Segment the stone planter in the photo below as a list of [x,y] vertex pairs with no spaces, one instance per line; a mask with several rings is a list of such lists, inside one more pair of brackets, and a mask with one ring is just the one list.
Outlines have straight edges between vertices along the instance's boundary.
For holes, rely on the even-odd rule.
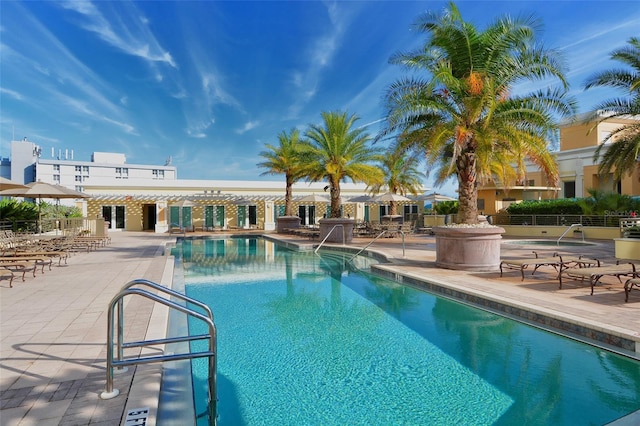
[[[326,242],[337,243],[351,243],[353,236],[353,230],[355,222],[355,219],[345,218],[327,218],[325,219],[320,219],[319,224],[320,236],[319,234],[320,241],[323,241],[325,237],[327,237]],[[326,236],[330,233],[330,236]],[[344,234],[344,240],[342,239]]]
[[640,238],[615,238],[614,241],[615,253],[615,257],[621,259],[640,260]]
[[474,228],[454,227],[434,227],[432,229],[436,237],[436,266],[441,268],[472,271],[486,272],[499,270],[500,256],[501,234],[506,231],[500,227],[478,227]]
[[296,229],[300,227],[301,218],[297,216],[281,216],[277,218],[277,234],[287,233],[286,229]]

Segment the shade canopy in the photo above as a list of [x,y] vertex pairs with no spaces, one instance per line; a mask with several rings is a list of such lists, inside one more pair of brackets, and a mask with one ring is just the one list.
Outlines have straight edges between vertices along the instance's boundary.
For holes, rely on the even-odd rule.
[[411,199],[401,195],[390,192],[387,192],[387,193],[377,196],[372,199],[372,201],[381,203],[392,202],[399,202],[412,201]]
[[23,189],[23,190],[28,188],[27,186],[3,177],[0,177],[0,191],[2,191],[12,189]]
[[312,203],[319,202],[324,202],[329,203],[331,200],[327,197],[322,195],[316,194],[309,194],[311,195],[304,196],[301,198],[296,200],[296,201],[301,202],[314,202]]
[[434,203],[446,201],[456,201],[457,199],[440,194],[436,193],[431,193],[433,194],[429,194],[417,197],[420,200],[422,200],[426,202]]
[[373,197],[369,195],[360,195],[362,196],[357,196],[349,199],[348,201],[352,203],[357,203],[361,202],[363,203],[372,202],[374,197]]
[[7,196],[33,198],[69,199],[74,198],[90,198],[91,196],[87,194],[66,188],[60,185],[55,185],[43,182],[31,182],[33,183],[26,184],[24,189],[17,188],[0,191],[0,195]]

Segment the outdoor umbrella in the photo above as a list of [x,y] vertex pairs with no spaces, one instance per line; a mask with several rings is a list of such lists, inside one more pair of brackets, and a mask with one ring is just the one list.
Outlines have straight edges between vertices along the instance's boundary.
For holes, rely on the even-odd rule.
[[[374,197],[372,201],[377,203],[384,204],[389,203],[391,207],[391,212],[395,211],[395,203],[400,202],[412,201],[411,199],[401,195],[390,192]],[[398,216],[396,213],[392,216]]]
[[41,207],[40,205],[42,198],[55,199],[57,200],[64,199],[91,198],[88,194],[86,194],[66,188],[60,185],[55,185],[39,181],[26,184],[26,189],[9,189],[0,191],[0,195],[4,196],[21,197],[38,199],[38,207],[39,229],[41,229]]
[[322,202],[329,203],[330,201],[331,200],[327,197],[322,195],[316,194],[312,194],[303,197],[295,201],[302,202],[311,202],[313,203],[318,202]]
[[360,195],[362,196],[357,196],[349,199],[348,202],[353,203],[366,203],[371,202],[373,201],[373,197],[369,195]]
[[27,186],[10,180],[6,178],[2,177],[0,177],[0,191],[2,191],[12,189],[21,189],[23,190],[28,188]]
[[[438,202],[451,201],[456,201],[456,199],[451,197],[436,193],[431,193],[433,194],[429,194],[417,197],[417,199],[424,201],[426,203],[430,203],[432,208],[433,209]],[[434,215],[435,213],[435,208],[434,210]]]
[[411,199],[401,195],[390,192],[387,192],[387,193],[377,196],[372,199],[372,201],[380,203],[395,202],[413,201]]

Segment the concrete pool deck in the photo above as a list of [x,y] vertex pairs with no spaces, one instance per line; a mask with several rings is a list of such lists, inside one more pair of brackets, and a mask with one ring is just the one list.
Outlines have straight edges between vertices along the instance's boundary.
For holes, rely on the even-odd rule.
[[[111,400],[101,400],[98,395],[105,387],[105,374],[107,305],[124,284],[133,279],[143,278],[162,283],[171,275],[172,265],[165,253],[166,244],[175,241],[175,236],[140,232],[113,232],[111,244],[93,252],[73,254],[66,266],[56,266],[24,281],[16,278],[11,289],[7,280],[0,281],[0,424],[5,425],[116,425],[124,421],[125,405],[145,393],[153,393],[157,387],[153,382],[133,384],[141,389],[129,392],[134,372],[144,367],[146,373],[158,376],[160,369],[152,365],[130,368],[130,372],[115,377],[115,384],[122,394]],[[401,238],[384,238],[373,243],[369,249],[386,255],[392,263],[380,267],[390,274],[401,276],[409,282],[425,280],[448,289],[517,308],[559,318],[569,323],[592,327],[607,333],[626,336],[638,344],[640,340],[640,291],[632,290],[628,304],[624,302],[624,291],[617,279],[606,278],[590,297],[588,285],[568,280],[560,291],[552,269],[542,269],[534,275],[527,274],[522,282],[519,271],[507,271],[501,279],[499,272],[475,273],[447,270],[435,268],[435,239],[428,235],[411,235],[406,238],[404,257]],[[140,298],[127,298],[125,306],[126,340],[139,340],[162,331],[165,323],[151,303]],[[613,242],[606,241],[593,246],[563,247],[559,251],[597,257],[608,263],[614,259]],[[557,247],[502,245],[502,257],[530,257],[532,249],[547,253],[556,251]],[[313,245],[319,243],[303,238],[270,234],[295,245]],[[355,239],[351,246],[364,248],[372,239]],[[639,413],[633,418],[638,421]]]

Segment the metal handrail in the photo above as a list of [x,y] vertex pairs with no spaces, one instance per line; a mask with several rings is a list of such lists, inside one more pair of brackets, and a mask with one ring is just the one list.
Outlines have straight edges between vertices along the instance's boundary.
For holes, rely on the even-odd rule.
[[331,234],[337,227],[341,227],[342,229],[342,235],[343,245],[345,245],[345,229],[343,225],[344,224],[335,224],[327,234],[320,244],[318,245],[314,251],[317,255],[317,253],[320,248],[325,242]]
[[[99,396],[103,399],[110,399],[119,395],[119,390],[113,388],[113,381],[114,367],[169,361],[208,357],[209,361],[209,412],[211,424],[215,425],[217,421],[217,405],[216,368],[217,348],[216,344],[217,332],[210,309],[198,301],[152,282],[145,280],[135,280],[126,284],[116,296],[111,300],[108,310],[107,339],[107,366],[106,389]],[[175,337],[124,343],[122,334],[123,324],[122,299],[128,295],[139,295],[189,315],[206,323],[210,333],[194,336]],[[123,348],[143,347],[153,345],[191,341],[209,339],[209,350],[200,352],[150,356],[140,356],[136,358],[124,359],[123,354]],[[174,296],[182,300],[204,308],[207,313],[203,314],[173,301],[140,288],[131,288],[137,284],[145,285]],[[114,359],[114,319],[116,307],[118,311],[118,318],[117,359]]]
[[402,241],[403,257],[405,257],[405,233],[401,230],[384,230],[370,242],[363,248],[354,255],[349,261],[351,261],[360,254],[364,251],[387,232],[399,232],[402,236]]
[[557,240],[557,245],[561,244],[560,243],[560,241],[571,229],[580,227],[582,230],[581,235],[582,233],[582,240],[584,243],[584,229],[583,225],[578,223],[579,224],[573,224],[568,227]]

